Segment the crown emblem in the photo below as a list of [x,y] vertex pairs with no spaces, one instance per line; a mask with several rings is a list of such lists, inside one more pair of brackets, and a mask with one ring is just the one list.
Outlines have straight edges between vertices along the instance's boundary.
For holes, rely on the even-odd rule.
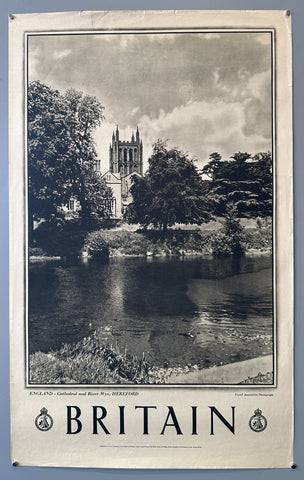
[[35,425],[39,431],[47,431],[51,429],[53,425],[53,418],[48,414],[48,410],[44,407],[40,410],[40,414],[35,418]]
[[249,426],[252,431],[257,432],[261,432],[265,430],[267,426],[267,419],[262,415],[262,411],[258,408],[254,411],[254,415],[249,419]]

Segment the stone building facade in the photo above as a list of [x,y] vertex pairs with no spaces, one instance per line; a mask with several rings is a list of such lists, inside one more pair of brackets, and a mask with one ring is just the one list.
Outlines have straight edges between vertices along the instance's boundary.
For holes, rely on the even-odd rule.
[[112,136],[112,142],[109,149],[109,169],[102,177],[110,188],[112,188],[113,195],[112,208],[112,214],[114,218],[122,218],[127,205],[132,202],[132,197],[130,191],[132,183],[132,178],[134,175],[143,176],[143,146],[138,127],[137,127],[135,136],[133,132],[130,141],[125,141],[120,139],[118,125]]

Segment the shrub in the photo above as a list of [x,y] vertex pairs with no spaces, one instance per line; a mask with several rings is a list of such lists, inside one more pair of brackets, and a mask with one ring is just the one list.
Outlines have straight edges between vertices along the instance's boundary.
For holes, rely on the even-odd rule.
[[109,247],[107,243],[103,237],[103,232],[99,230],[100,231],[91,232],[87,235],[84,244],[84,250],[88,252],[88,254],[95,258],[104,257],[108,256],[109,254]]
[[211,243],[212,245],[212,252],[214,256],[228,256],[232,254],[232,250],[230,246],[229,237],[225,234],[222,232],[220,232],[214,236]]
[[245,231],[244,236],[246,244],[248,249],[265,250],[271,249],[272,245],[272,229],[271,225],[257,230],[253,229],[249,229]]
[[211,250],[211,234],[198,231],[174,230],[168,231],[165,240],[162,236],[162,233],[158,230],[140,230],[136,232],[132,232],[120,230],[118,231],[100,230],[98,231],[89,233],[86,237],[84,244],[84,250],[92,255],[108,247],[110,255],[129,255],[144,256],[147,252],[151,252],[155,255],[181,255],[184,251],[199,253],[209,253]]
[[228,206],[226,211],[225,218],[223,222],[223,226],[217,235],[213,238],[212,243],[212,247],[213,255],[218,256],[243,255],[245,251],[244,234],[244,229],[241,224],[239,219],[237,217],[237,209],[233,206]]
[[145,255],[147,251],[151,250],[152,246],[151,242],[143,235],[138,233],[123,231],[100,230],[88,234],[85,243],[85,247],[89,252],[93,251],[97,252],[97,251],[105,248],[105,245],[111,253],[115,254],[119,253],[123,255]]

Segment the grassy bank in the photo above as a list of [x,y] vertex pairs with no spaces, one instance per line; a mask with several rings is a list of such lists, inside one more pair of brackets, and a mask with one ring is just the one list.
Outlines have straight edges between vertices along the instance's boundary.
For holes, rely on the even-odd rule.
[[[114,229],[100,229],[92,231],[87,231],[76,224],[66,224],[61,230],[48,225],[42,225],[35,235],[35,242],[29,250],[30,257],[33,261],[48,258],[89,256],[93,257],[106,256],[138,256],[153,255],[157,256],[184,255],[213,255],[215,245],[220,244],[225,251],[225,242],[227,241],[221,232],[222,224],[218,220],[202,226],[182,226],[170,229],[163,238],[162,233],[156,230],[137,230],[126,224]],[[243,253],[270,253],[272,246],[272,232],[271,225],[259,225],[251,219],[243,219],[241,239]]]
[[100,230],[98,231],[89,233],[85,241],[84,248],[90,255],[94,256],[103,249],[106,244],[108,248],[110,256],[121,256],[132,255],[143,256],[147,254],[156,255],[175,255],[198,254],[211,254],[211,239],[212,235],[210,232],[179,230],[173,230],[168,232],[166,238],[162,238],[161,233],[153,230],[130,232],[125,230],[111,231]]
[[139,358],[126,352],[122,352],[116,347],[104,345],[96,332],[73,345],[64,344],[59,350],[47,353],[37,352],[30,355],[30,383],[36,384],[144,384],[152,383],[157,384],[164,383],[165,379],[165,372],[155,369],[148,363],[144,357]]
[[[154,366],[143,357],[139,358],[125,351],[121,352],[118,348],[104,344],[100,335],[96,332],[73,345],[65,344],[58,350],[47,353],[37,352],[30,355],[30,384],[41,384],[49,385],[70,384],[95,385],[109,384],[147,384],[198,383],[212,383],[209,377],[214,375],[214,368],[200,370],[198,365],[179,367],[172,367],[164,368]],[[272,372],[260,373],[258,375],[244,379],[240,384],[272,384],[273,378]],[[219,366],[220,369],[230,368],[232,363]],[[236,361],[235,366],[237,370],[240,363]],[[212,363],[212,368],[217,366]],[[204,379],[201,374],[205,375]]]
[[[143,231],[131,232],[124,230],[111,231],[101,230],[89,233],[85,239],[84,250],[90,255],[94,257],[107,248],[110,256],[121,256],[132,255],[143,256],[149,254],[157,256],[160,255],[211,255],[214,249],[214,245],[219,235],[218,231],[200,230],[171,229],[163,240],[161,236],[160,232],[151,230]],[[271,227],[263,229],[255,228],[244,229],[242,241],[243,247],[245,253],[270,253],[272,245],[272,236]]]

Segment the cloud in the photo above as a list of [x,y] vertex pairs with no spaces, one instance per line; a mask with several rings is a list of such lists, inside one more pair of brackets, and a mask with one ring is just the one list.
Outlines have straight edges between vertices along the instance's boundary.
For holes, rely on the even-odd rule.
[[108,151],[113,129],[117,123],[128,140],[138,124],[143,136],[145,160],[150,155],[153,143],[159,138],[169,138],[171,143],[188,151],[204,163],[211,152],[218,150],[225,156],[244,149],[252,153],[270,148],[271,108],[270,70],[271,64],[270,35],[253,33],[159,34],[107,34],[101,35],[68,35],[32,36],[29,41],[30,50],[29,61],[30,79],[37,79],[61,91],[71,87],[97,97],[104,107],[106,120],[96,135],[99,152],[106,165],[108,161]]
[[252,76],[248,84],[247,92],[248,94],[245,111],[246,119],[246,123],[243,129],[243,133],[247,136],[254,134],[258,134],[263,136],[266,138],[270,138],[272,132],[271,127],[272,123],[271,98],[271,76],[269,71],[265,71]]
[[39,67],[40,55],[40,51],[38,47],[31,49],[30,54],[28,57],[28,62],[29,80],[39,79]]
[[[245,130],[247,119],[246,115],[247,101],[235,103],[217,102],[213,103],[203,102],[193,102],[174,109],[167,113],[162,109],[155,119],[144,114],[139,120],[139,126],[144,148],[144,170],[148,165],[148,159],[152,152],[152,147],[158,138],[168,141],[169,146],[174,146],[188,153],[193,158],[197,158],[197,165],[201,166],[208,162],[210,154],[215,151],[221,153],[222,157],[227,159],[234,153],[240,151],[246,151],[253,154],[262,151],[271,150],[271,142],[258,132],[247,136]],[[108,168],[109,155],[108,150],[115,124],[105,122],[96,134],[96,138],[99,156],[102,160],[102,171],[105,172]],[[128,125],[125,129],[120,128],[120,139],[129,140],[134,126]]]
[[56,59],[60,59],[59,60],[66,57],[72,53],[72,50],[70,49],[64,49],[66,50],[56,51],[53,53],[53,57]]
[[[245,122],[242,128],[243,133],[247,136],[257,134],[269,138],[271,134],[271,104],[272,100],[271,93],[271,73],[270,69],[257,73],[253,75],[245,69],[240,69],[237,73],[239,81],[234,84],[227,82],[226,77],[220,75],[220,69],[218,68],[213,73],[213,79],[215,87],[220,93],[218,98],[222,97],[227,103],[243,102],[245,119]],[[240,90],[240,84],[244,85]]]
[[139,106],[137,106],[133,108],[128,114],[128,115],[133,116],[138,112],[139,108]]
[[127,50],[130,46],[136,39],[136,36],[133,34],[126,34],[124,35],[120,35],[120,47],[122,51]]
[[263,102],[269,98],[271,90],[271,72],[268,70],[256,74],[251,77],[248,83],[248,90],[249,94],[262,101]]
[[112,135],[117,125],[104,121],[101,126],[102,127],[97,128],[93,135],[95,140],[98,157],[101,161],[101,170],[104,174],[109,168],[109,147],[111,143],[112,139]]
[[161,111],[157,118],[152,119],[145,116],[141,118],[140,123],[144,141],[145,150],[151,151],[151,146],[158,138],[169,139],[169,144],[182,149],[198,159],[198,164],[202,165],[207,162],[210,154],[214,151],[219,151],[226,158],[238,151],[247,151],[254,153],[270,149],[271,145],[268,139],[257,133],[247,137],[243,131],[246,124],[246,102],[232,103],[221,102],[210,103],[203,101],[193,103],[174,109],[168,113]]
[[[107,116],[115,121],[119,116],[127,126],[126,113],[132,110],[135,105],[150,115],[157,115],[162,107],[166,112],[188,102],[191,98],[196,101],[217,97],[229,101],[231,96],[241,96],[251,76],[266,70],[269,66],[269,49],[256,40],[256,34],[160,34],[130,34],[79,36],[78,35],[34,37],[30,39],[30,52],[35,51],[38,59],[34,74],[41,81],[44,77],[59,90],[74,86],[98,97],[103,104],[107,106]],[[53,54],[60,56],[62,51],[72,51],[63,62],[58,62],[54,68]],[[206,39],[206,35],[219,36],[214,42]],[[214,71],[218,73],[218,83],[214,83]]]
[[267,32],[264,33],[256,34],[255,38],[255,42],[256,41],[263,45],[267,45],[270,46],[271,38],[271,33]]

